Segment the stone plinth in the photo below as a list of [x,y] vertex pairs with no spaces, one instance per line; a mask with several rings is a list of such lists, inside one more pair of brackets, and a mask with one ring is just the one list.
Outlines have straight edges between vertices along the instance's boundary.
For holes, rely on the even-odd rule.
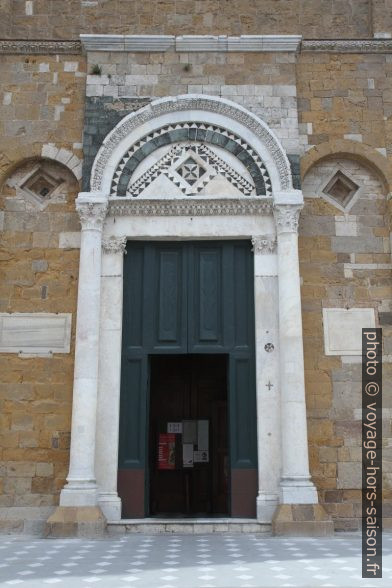
[[322,506],[318,504],[282,504],[277,508],[272,521],[272,531],[274,535],[281,536],[326,536],[333,535],[334,531],[334,526],[333,522]]
[[45,536],[50,537],[77,537],[96,538],[103,537],[106,532],[106,519],[99,507],[65,507],[59,506],[49,518],[46,524],[45,531]]

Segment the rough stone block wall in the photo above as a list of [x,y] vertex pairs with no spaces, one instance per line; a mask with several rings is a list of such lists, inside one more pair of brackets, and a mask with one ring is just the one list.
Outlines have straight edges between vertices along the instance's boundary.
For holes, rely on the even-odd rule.
[[62,2],[55,0],[0,0],[0,8],[5,13],[0,22],[0,38],[61,39],[78,38],[79,33],[146,34],[229,34],[233,35],[250,34],[302,34],[308,38],[364,38],[372,36],[372,0],[240,0],[236,2],[228,0],[136,0],[131,2],[127,0],[69,0]]
[[[324,356],[322,308],[350,308],[357,307],[374,308],[379,324],[383,328],[384,350],[383,378],[384,496],[385,502],[384,517],[391,517],[392,481],[390,446],[392,438],[390,397],[391,391],[392,358],[390,352],[392,341],[392,327],[383,317],[391,311],[392,292],[389,224],[384,186],[371,169],[354,160],[334,157],[324,160],[313,168],[306,177],[303,184],[306,205],[301,217],[300,232],[300,270],[302,288],[306,392],[311,473],[319,491],[321,501],[334,519],[336,530],[360,530],[362,473],[361,432],[361,357]],[[362,187],[360,196],[347,215],[320,197],[320,192],[339,165]]]
[[392,26],[392,0],[373,0],[372,5],[373,32],[376,36],[378,32],[379,33],[391,32]]
[[313,52],[302,52],[299,56],[297,68],[298,82],[298,108],[300,115],[300,122],[306,126],[310,146],[340,139],[352,140],[372,146],[384,155],[392,154],[391,114],[392,110],[392,93],[390,87],[392,71],[392,55],[374,54],[333,54]]
[[[106,133],[125,115],[155,98],[189,93],[221,96],[242,105],[263,119],[276,133],[281,140],[288,154],[298,154],[304,150],[307,142],[306,135],[299,136],[296,91],[295,55],[291,53],[235,53],[231,54],[207,52],[203,53],[179,53],[173,52],[132,54],[111,52],[89,52],[87,65],[86,106],[84,141],[85,159],[83,177],[88,178],[92,163]],[[91,75],[95,65],[101,67],[101,75]]]
[[[392,60],[390,55],[331,54],[312,52],[299,54],[297,69],[300,131],[308,133],[310,156],[321,152],[330,156],[315,165],[305,177],[303,185],[306,202],[301,221],[300,240],[306,382],[311,470],[317,484],[322,501],[335,520],[337,529],[359,529],[361,513],[361,451],[360,444],[361,372],[359,363],[351,363],[349,358],[327,357],[323,353],[322,307],[375,307],[384,338],[384,409],[383,434],[385,438],[384,461],[384,517],[391,517],[392,484],[389,449],[391,441],[391,414],[388,400],[391,370],[390,356],[392,329],[384,320],[390,310],[392,291],[390,245],[390,221],[387,208],[386,188],[372,166],[374,162],[383,172],[389,168],[392,155],[390,125],[391,104],[390,81]],[[343,166],[364,190],[361,197],[346,215],[318,196],[337,166]],[[346,149],[350,151],[351,158],[344,157]],[[305,155],[302,163],[308,168]],[[363,165],[367,158],[370,167]]]
[[[0,113],[1,142],[0,147],[0,312],[68,312],[73,314],[73,333],[75,318],[79,251],[75,247],[75,235],[79,230],[79,222],[74,206],[74,200],[80,188],[77,179],[81,177],[83,99],[85,78],[84,63],[79,56],[1,56]],[[22,528],[22,518],[38,517],[33,507],[50,507],[57,502],[68,469],[73,370],[73,343],[70,354],[56,354],[51,358],[22,358],[15,354],[0,354],[0,513],[4,514],[3,507],[13,507],[21,515],[12,521],[2,520],[2,528]],[[56,198],[42,208],[25,198],[19,185],[32,169],[41,166],[64,180]],[[24,507],[30,507],[29,515]]]

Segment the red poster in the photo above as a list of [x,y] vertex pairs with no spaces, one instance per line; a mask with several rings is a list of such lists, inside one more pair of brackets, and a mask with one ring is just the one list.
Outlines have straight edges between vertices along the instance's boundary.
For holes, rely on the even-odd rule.
[[160,433],[159,436],[158,459],[158,469],[175,469],[175,434],[171,433]]

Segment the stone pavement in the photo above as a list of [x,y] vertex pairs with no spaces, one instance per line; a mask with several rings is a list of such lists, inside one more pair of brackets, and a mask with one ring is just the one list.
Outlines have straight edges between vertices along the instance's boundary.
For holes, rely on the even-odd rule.
[[307,588],[330,587],[348,588],[373,587],[392,587],[392,534],[385,533],[383,539],[383,580],[365,580],[361,578],[361,548],[360,535],[344,534],[328,538],[283,538],[271,537],[263,534],[163,535],[132,534],[94,541],[79,539],[47,539],[6,536],[0,537],[0,587],[35,588],[52,585],[62,588],[86,588],[91,585],[100,588],[187,588],[294,587]]

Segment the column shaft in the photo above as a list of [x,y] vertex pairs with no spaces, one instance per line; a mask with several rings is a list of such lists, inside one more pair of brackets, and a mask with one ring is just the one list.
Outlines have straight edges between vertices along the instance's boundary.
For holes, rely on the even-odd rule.
[[276,245],[276,238],[272,236],[252,237],[254,256],[255,327],[256,349],[256,382],[257,404],[258,460],[258,473],[259,485],[257,501],[257,520],[264,523],[271,523],[274,511],[279,502],[281,462],[279,375],[278,287]]
[[108,520],[121,520],[121,501],[117,493],[119,426],[120,398],[121,364],[122,311],[123,303],[123,262],[126,237],[103,239],[103,246],[102,270],[101,279],[101,316],[99,366],[96,453],[96,466],[97,482],[99,490],[99,503],[104,514]]
[[278,244],[279,306],[279,322],[281,401],[282,461],[281,499],[283,503],[318,503],[316,490],[310,479],[309,467],[305,393],[303,346],[298,247],[298,219],[301,206],[295,205],[275,205],[275,217],[277,222]]
[[100,306],[101,244],[102,229],[107,207],[106,201],[88,202],[77,200],[77,207],[82,223],[79,278],[76,335],[71,437],[70,462],[67,484],[61,492],[60,506],[93,506],[97,504],[97,491],[95,477],[95,446],[98,364],[98,353]]

